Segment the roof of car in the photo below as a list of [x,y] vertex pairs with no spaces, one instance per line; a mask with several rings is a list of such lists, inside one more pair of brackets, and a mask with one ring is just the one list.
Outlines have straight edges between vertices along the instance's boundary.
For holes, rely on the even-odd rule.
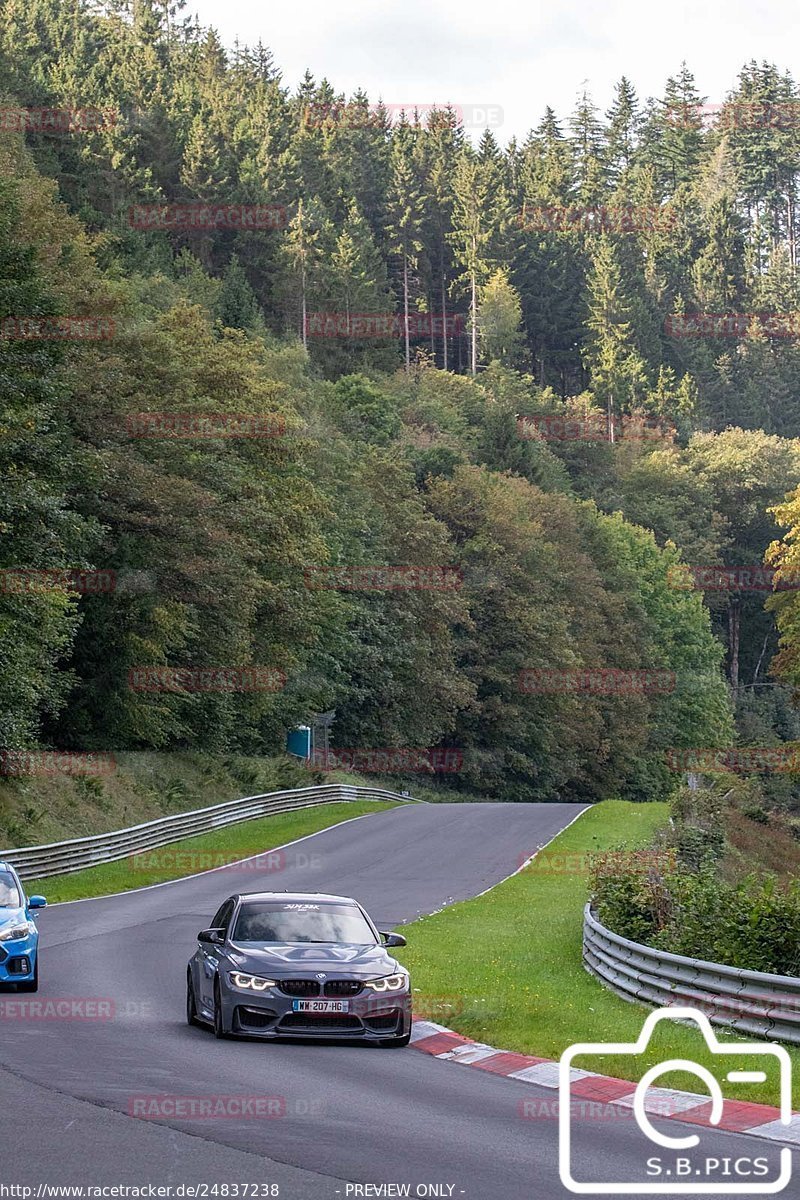
[[243,901],[278,901],[301,902],[335,902],[356,905],[354,898],[323,893],[309,892],[265,891],[265,892],[240,893],[239,899]]

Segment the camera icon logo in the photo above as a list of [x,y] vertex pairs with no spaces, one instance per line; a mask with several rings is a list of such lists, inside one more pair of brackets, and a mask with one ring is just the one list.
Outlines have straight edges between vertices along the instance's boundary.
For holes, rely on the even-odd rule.
[[[720,1083],[707,1067],[687,1059],[667,1059],[643,1073],[633,1093],[632,1110],[636,1125],[644,1136],[641,1180],[597,1181],[576,1178],[576,1161],[572,1106],[572,1086],[575,1060],[582,1056],[637,1056],[646,1051],[658,1023],[666,1021],[692,1021],[698,1026],[712,1054],[721,1058],[720,1075],[730,1084],[764,1084],[770,1076],[767,1069],[777,1064],[780,1101],[780,1125],[791,1124],[791,1061],[786,1048],[772,1043],[718,1041],[707,1015],[690,1007],[661,1008],[648,1016],[636,1043],[578,1043],[566,1049],[559,1062],[559,1161],[561,1182],[568,1191],[581,1195],[748,1195],[776,1194],[786,1187],[792,1175],[792,1149],[783,1147],[771,1157],[754,1141],[754,1156],[724,1156],[702,1149],[702,1133],[673,1136],[655,1128],[651,1116],[673,1116],[684,1109],[675,1093],[647,1094],[659,1078],[671,1072],[687,1072],[701,1080],[709,1096],[697,1095],[696,1106],[710,1104],[708,1125],[718,1127],[723,1117],[725,1101]],[[654,1156],[653,1146],[665,1152]]]

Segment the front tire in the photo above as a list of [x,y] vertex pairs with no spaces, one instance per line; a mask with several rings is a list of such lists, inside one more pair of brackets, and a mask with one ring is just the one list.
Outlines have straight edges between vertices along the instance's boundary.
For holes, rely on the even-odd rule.
[[219,1040],[227,1039],[230,1035],[224,1025],[224,1018],[221,999],[221,992],[218,977],[214,985],[214,1016],[213,1027],[215,1037]]
[[193,979],[190,967],[187,972],[186,1012],[186,1020],[188,1025],[195,1026],[199,1025]]
[[34,993],[38,992],[39,982],[39,954],[37,948],[34,964],[34,972],[32,980],[17,984],[17,991],[25,993]]

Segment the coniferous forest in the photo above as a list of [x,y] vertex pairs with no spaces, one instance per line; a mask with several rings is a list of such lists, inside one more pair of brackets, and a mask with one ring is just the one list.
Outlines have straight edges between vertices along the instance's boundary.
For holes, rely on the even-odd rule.
[[[228,48],[167,1],[4,0],[0,27],[0,747],[270,754],[285,746],[286,729],[334,708],[336,747],[436,747],[463,755],[452,785],[504,800],[662,798],[675,783],[670,751],[792,743],[800,734],[792,692],[800,683],[800,248],[800,88],[769,63],[748,63],[717,105],[699,93],[688,66],[679,64],[658,98],[639,97],[624,78],[607,113],[583,93],[572,114],[532,113],[529,136],[503,145],[490,130],[475,139],[450,108],[395,117],[374,96],[343,96],[324,78],[289,88],[266,46]],[[270,689],[140,688],[131,682],[142,668],[268,668],[283,685]],[[602,671],[670,678],[669,687],[527,687],[524,681]],[[97,593],[63,582],[22,588],[20,578],[58,571],[110,573],[114,588]],[[784,773],[762,782],[770,804],[800,809],[800,788]],[[174,416],[227,418],[227,436],[183,436]],[[425,586],[388,585],[368,569],[416,569]],[[709,566],[737,572],[724,588],[695,585]],[[229,436],[237,418],[270,428],[271,436]],[[742,580],[766,562],[769,587]]]

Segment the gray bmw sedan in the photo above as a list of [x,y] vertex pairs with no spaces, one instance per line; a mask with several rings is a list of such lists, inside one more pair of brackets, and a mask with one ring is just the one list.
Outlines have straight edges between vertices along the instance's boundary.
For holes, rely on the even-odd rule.
[[316,893],[265,892],[234,895],[222,903],[209,928],[198,933],[198,945],[187,969],[187,1022],[210,1025],[219,1039],[235,1034],[262,1038],[291,1037],[341,1038],[390,1047],[409,1045],[412,1009],[409,974],[387,950],[407,944],[402,934],[379,932],[363,908],[352,898]]

